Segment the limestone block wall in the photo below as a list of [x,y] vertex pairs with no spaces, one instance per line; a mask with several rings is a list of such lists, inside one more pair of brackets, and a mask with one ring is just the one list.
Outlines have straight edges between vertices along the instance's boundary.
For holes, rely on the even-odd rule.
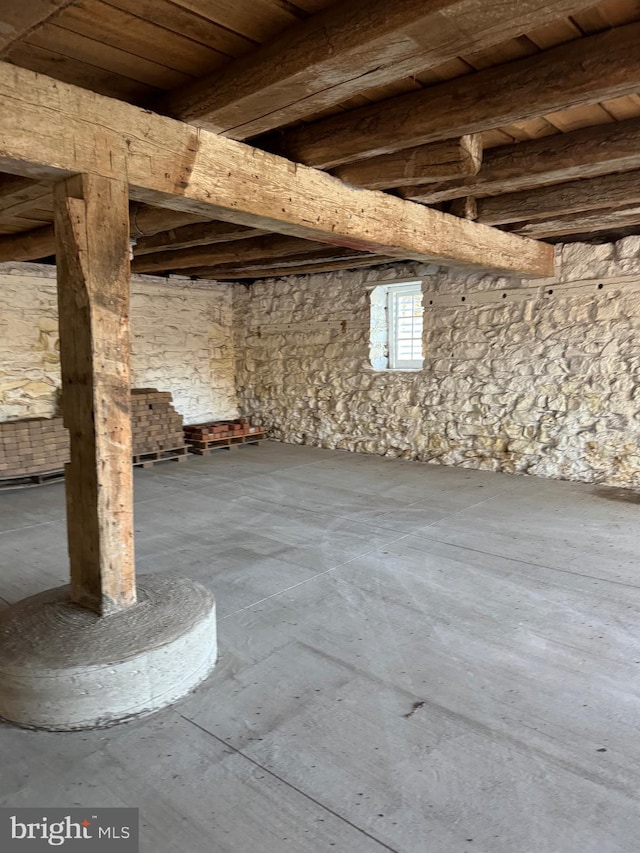
[[[199,283],[183,279],[134,276],[132,282],[131,319],[132,341],[132,387],[154,387],[172,392],[175,407],[188,423],[213,418],[235,417],[238,413],[235,383],[235,363],[232,327],[232,285]],[[51,266],[32,264],[2,264],[0,268],[0,421],[34,417],[50,417],[56,412],[60,375],[55,271]]]
[[[235,291],[236,335],[244,344],[237,348],[241,412],[258,416],[276,439],[475,468],[631,486],[640,486],[640,238],[630,237],[612,245],[569,244],[558,249],[557,278],[540,282],[464,273],[412,263],[370,270],[263,281]],[[370,288],[378,282],[408,281],[424,278],[424,368],[417,372],[375,371],[370,362]]]

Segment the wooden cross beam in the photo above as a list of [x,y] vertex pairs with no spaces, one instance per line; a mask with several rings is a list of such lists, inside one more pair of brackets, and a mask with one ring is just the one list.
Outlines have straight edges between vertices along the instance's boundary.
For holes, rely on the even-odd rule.
[[[180,230],[192,224],[201,225],[206,217],[160,208],[155,208],[142,204],[130,206],[130,236],[139,240],[138,244],[146,245],[146,240],[153,240],[153,235],[173,228]],[[12,235],[0,236],[0,262],[33,260],[55,255],[56,251],[54,230],[53,226],[44,226],[33,230]],[[167,236],[158,243],[164,247],[171,243],[171,236]],[[210,223],[213,227],[221,223]],[[32,186],[38,186],[35,182],[31,182]],[[51,193],[51,185],[47,190]],[[239,235],[234,239],[240,239]]]
[[53,226],[44,226],[29,231],[11,235],[0,236],[0,263],[11,261],[25,261],[45,258],[55,254],[56,248],[54,230]]
[[284,155],[308,165],[326,168],[373,156],[506,125],[574,106],[592,103],[634,93],[640,88],[640,21],[562,45],[532,56],[435,85],[419,91],[391,98],[286,131],[278,141],[278,150]]
[[37,201],[51,193],[51,187],[47,184],[35,182],[27,178],[10,175],[1,175],[0,180],[0,218],[6,219],[28,211],[37,205]]
[[126,180],[133,200],[246,226],[386,256],[533,276],[549,276],[553,270],[553,250],[549,246],[456,218],[383,193],[349,187],[329,175],[244,144],[11,65],[0,63],[0,170],[49,180],[79,173]]
[[480,133],[453,139],[375,157],[337,168],[332,173],[342,180],[364,188],[375,189],[387,189],[405,185],[412,186],[460,178],[477,174],[481,166],[482,158],[482,145]]
[[628,207],[609,209],[601,209],[578,214],[562,215],[553,218],[533,221],[529,223],[512,226],[513,230],[528,236],[554,238],[571,235],[583,235],[609,231],[614,232],[632,226],[640,225],[640,203]]
[[589,0],[521,0],[505,4],[503,0],[349,0],[331,5],[304,22],[294,26],[248,55],[239,58],[225,68],[176,90],[165,99],[162,112],[238,139],[245,139],[288,124],[343,101],[366,90],[416,75],[463,53],[475,53],[585,8]]
[[517,222],[527,222],[538,219],[544,219],[591,210],[623,207],[640,204],[640,169],[637,170],[557,184],[524,192],[513,193],[482,199],[477,202],[477,215],[478,221],[490,224],[503,224]]
[[139,238],[135,247],[135,257],[160,251],[164,249],[173,251],[183,249],[249,239],[263,234],[260,230],[230,223],[216,221],[184,226],[168,230],[164,230],[152,236]]
[[[525,141],[485,151],[481,167],[476,175],[449,182],[418,186],[409,184],[398,191],[402,197],[430,204],[434,204],[465,196],[492,196],[616,172],[622,172],[640,168],[640,117],[623,121],[589,127],[540,139]],[[398,152],[395,156],[400,157],[404,152]]]
[[0,11],[0,57],[4,57],[12,45],[27,34],[40,26],[63,9],[71,4],[75,0],[20,0],[20,2],[4,2]]
[[196,266],[215,265],[234,262],[237,264],[258,259],[274,258],[297,254],[312,254],[322,249],[322,244],[285,236],[268,235],[250,240],[243,239],[226,243],[222,245],[203,245],[185,249],[168,251],[136,257],[133,263],[133,270],[138,273],[154,273],[172,270],[179,270]]
[[[207,279],[226,280],[251,280],[293,275],[310,275],[316,273],[344,270],[345,266],[345,258],[312,258],[304,257],[295,262],[292,258],[288,258],[279,265],[270,264],[265,266],[259,264],[236,267],[229,264],[218,267],[189,270],[187,273],[196,277]],[[362,256],[353,255],[349,261],[349,269],[363,268],[382,265],[393,261],[393,258],[372,255]]]
[[304,250],[286,254],[279,253],[268,254],[264,257],[255,257],[248,261],[244,259],[240,260],[219,262],[215,259],[200,266],[181,268],[176,274],[212,279],[226,278],[229,271],[247,271],[243,278],[251,278],[253,270],[272,268],[300,267],[312,264],[342,261],[344,270],[346,266],[345,261],[349,261],[349,270],[352,261],[361,261],[378,257],[368,253],[363,253],[339,247],[325,247],[317,246],[314,251]]

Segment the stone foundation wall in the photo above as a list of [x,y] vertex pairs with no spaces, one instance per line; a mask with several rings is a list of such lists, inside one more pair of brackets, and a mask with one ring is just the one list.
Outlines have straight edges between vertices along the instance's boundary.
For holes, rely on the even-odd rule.
[[[235,291],[236,339],[240,341],[237,371],[241,411],[259,417],[276,439],[483,469],[630,486],[640,486],[640,238],[629,237],[614,245],[571,244],[558,248],[558,278],[541,282],[463,273],[412,263],[377,269],[264,281]],[[424,278],[424,368],[418,372],[374,371],[369,358],[370,288],[378,282],[406,281]]]
[[[175,407],[188,423],[213,418],[235,417],[238,413],[236,393],[232,325],[232,286],[225,284],[204,284],[184,280],[134,276],[132,280],[131,320],[132,340],[132,387],[154,387],[172,392]],[[0,421],[34,417],[50,417],[56,412],[60,375],[55,270],[51,267],[34,264],[0,264]]]

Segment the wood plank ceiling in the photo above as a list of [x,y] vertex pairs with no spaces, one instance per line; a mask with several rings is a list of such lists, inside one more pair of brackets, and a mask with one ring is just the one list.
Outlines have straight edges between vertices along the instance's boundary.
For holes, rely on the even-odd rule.
[[[596,5],[587,2],[518,0],[356,0],[347,4],[330,0],[23,0],[8,11],[0,10],[0,59],[85,88],[170,115],[334,173],[341,181],[386,192],[515,233],[551,241],[603,240],[640,232],[640,0],[604,0]],[[233,280],[380,264],[387,259],[184,214],[137,205],[131,211],[131,234],[138,240],[133,269]],[[0,260],[41,259],[53,253],[51,185],[19,177],[0,174]]]

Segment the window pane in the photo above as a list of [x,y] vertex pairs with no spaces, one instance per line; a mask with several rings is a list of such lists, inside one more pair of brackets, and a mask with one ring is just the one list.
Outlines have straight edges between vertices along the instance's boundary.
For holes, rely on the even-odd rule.
[[423,317],[422,296],[420,285],[401,285],[397,289],[389,288],[389,314],[391,367],[420,367],[422,362],[422,345]]

